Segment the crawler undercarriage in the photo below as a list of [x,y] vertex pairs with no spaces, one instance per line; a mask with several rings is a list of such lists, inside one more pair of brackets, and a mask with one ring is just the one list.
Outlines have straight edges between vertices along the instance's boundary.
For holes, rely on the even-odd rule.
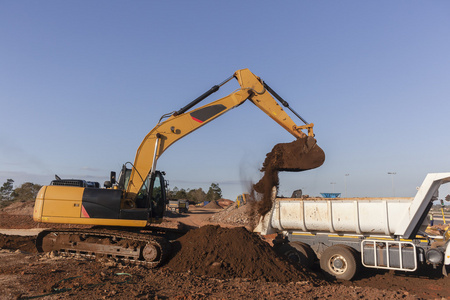
[[151,268],[155,268],[162,264],[168,256],[170,252],[170,245],[166,238],[152,235],[126,231],[99,229],[63,229],[53,230],[43,230],[38,236],[36,244],[39,251],[44,252],[49,252],[53,251],[64,254],[71,254],[89,257],[108,257],[117,259],[129,263],[139,264],[147,266]]

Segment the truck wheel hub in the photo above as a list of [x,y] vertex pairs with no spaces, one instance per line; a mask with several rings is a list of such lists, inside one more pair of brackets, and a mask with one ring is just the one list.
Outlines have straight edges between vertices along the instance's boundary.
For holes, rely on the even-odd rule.
[[335,273],[341,274],[345,272],[347,268],[346,262],[344,258],[340,255],[335,255],[330,258],[330,262],[331,270]]

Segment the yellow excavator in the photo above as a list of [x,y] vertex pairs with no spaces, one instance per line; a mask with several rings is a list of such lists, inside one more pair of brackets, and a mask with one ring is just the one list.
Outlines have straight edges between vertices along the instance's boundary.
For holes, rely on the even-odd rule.
[[[117,179],[115,172],[111,172],[110,180],[105,182],[102,189],[99,183],[81,180],[56,178],[50,185],[42,187],[37,196],[34,209],[33,217],[36,222],[91,225],[90,229],[57,229],[45,230],[37,236],[37,248],[43,252],[56,251],[62,253],[92,256],[105,255],[154,267],[161,264],[170,252],[166,237],[148,233],[149,225],[162,222],[166,204],[166,183],[163,172],[156,170],[156,162],[166,149],[178,140],[230,110],[249,100],[289,132],[296,138],[308,140],[303,149],[299,149],[299,155],[303,155],[305,160],[309,160],[309,152],[316,163],[312,168],[308,163],[308,169],[319,167],[324,161],[324,153],[315,143],[312,123],[308,123],[299,115],[276,93],[264,82],[247,69],[237,70],[231,77],[216,85],[180,110],[163,115],[157,124],[145,137],[138,149],[133,163],[125,163]],[[234,78],[238,81],[240,88],[225,97],[195,109],[192,108]],[[292,111],[305,125],[297,126],[274,98],[282,105]]]

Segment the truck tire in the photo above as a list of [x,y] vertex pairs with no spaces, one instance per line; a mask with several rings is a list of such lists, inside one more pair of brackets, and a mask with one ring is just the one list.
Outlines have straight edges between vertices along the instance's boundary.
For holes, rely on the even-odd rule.
[[314,252],[309,245],[301,242],[291,242],[279,246],[276,248],[276,252],[284,256],[291,261],[299,264],[307,268],[311,268],[313,264],[316,257]]
[[335,245],[326,249],[322,254],[320,260],[320,266],[323,271],[330,277],[336,279],[346,280],[350,280],[358,273],[360,264],[359,261],[358,252],[349,247],[345,245]]

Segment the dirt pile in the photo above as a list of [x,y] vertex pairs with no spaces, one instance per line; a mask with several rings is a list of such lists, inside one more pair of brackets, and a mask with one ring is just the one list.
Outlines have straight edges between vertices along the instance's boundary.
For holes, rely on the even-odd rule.
[[4,213],[0,213],[0,228],[15,229],[19,229],[42,228],[89,228],[93,226],[87,225],[66,224],[48,223],[39,223],[34,221],[32,215],[20,215]]
[[225,228],[211,225],[207,225],[198,229],[192,230],[182,237],[178,239],[177,251],[173,258],[168,262],[167,266],[173,270],[179,272],[191,272],[197,275],[203,275],[218,278],[246,278],[254,280],[258,280],[281,282],[291,282],[306,281],[316,283],[322,282],[313,275],[306,271],[301,271],[293,266],[282,258],[278,257],[269,245],[261,240],[256,234],[251,233],[242,227],[236,228]]
[[235,204],[235,202],[231,200],[227,199],[222,199],[224,198],[217,200],[217,204],[223,208],[226,208],[230,206]]
[[259,215],[264,215],[270,210],[272,205],[271,196],[272,188],[279,185],[278,171],[283,171],[298,172],[316,168],[322,165],[325,159],[324,151],[318,146],[314,137],[309,137],[300,138],[290,143],[281,143],[274,146],[271,152],[267,154],[261,170],[264,174],[260,181],[253,186],[254,190],[263,195],[263,199],[258,204],[256,208]]
[[2,209],[1,211],[8,214],[21,215],[32,215],[33,213],[34,205],[34,201],[18,201],[20,202],[15,202],[8,206]]
[[242,226],[250,228],[256,223],[257,219],[253,213],[252,206],[248,204],[238,208],[237,205],[233,205],[217,213],[210,217],[210,222],[220,224],[225,224],[237,226]]
[[213,209],[223,209],[223,207],[219,205],[218,204],[216,201],[213,201],[209,202],[206,206],[205,204],[204,208]]
[[34,253],[38,253],[37,249],[35,245],[35,237],[29,236],[20,236],[8,235],[0,234],[0,249],[20,250],[25,252]]

